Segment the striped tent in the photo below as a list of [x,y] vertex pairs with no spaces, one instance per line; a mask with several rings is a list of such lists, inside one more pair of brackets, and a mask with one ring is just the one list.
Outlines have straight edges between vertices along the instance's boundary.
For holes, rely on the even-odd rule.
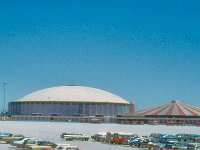
[[181,103],[181,102],[177,100],[173,100],[170,104],[166,104],[159,106],[143,110],[139,111],[137,111],[133,114],[149,115],[153,115],[153,116],[157,115],[166,116],[200,116],[200,107],[195,107],[187,104]]

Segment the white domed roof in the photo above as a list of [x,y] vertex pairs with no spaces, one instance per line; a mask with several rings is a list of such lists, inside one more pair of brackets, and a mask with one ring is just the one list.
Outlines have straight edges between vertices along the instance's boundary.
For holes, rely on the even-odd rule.
[[112,103],[125,104],[129,104],[129,102],[120,97],[108,92],[98,89],[88,87],[78,86],[60,86],[58,87],[54,87],[41,90],[35,92],[27,95],[18,100],[22,102],[42,101],[59,102],[87,102],[106,103]]

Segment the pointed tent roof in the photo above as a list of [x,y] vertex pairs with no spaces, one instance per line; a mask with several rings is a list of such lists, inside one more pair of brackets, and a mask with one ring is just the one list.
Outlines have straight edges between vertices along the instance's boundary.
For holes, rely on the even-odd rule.
[[160,115],[165,116],[163,115],[170,116],[178,116],[176,115],[181,116],[200,116],[200,107],[197,107],[182,103],[178,100],[172,100],[170,104],[166,104],[155,107],[154,107],[147,109],[139,111],[136,111],[135,114],[150,115]]

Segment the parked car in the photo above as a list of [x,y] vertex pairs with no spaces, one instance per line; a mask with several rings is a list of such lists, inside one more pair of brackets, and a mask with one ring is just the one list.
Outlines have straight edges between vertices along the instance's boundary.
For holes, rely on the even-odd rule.
[[27,140],[34,140],[36,138],[32,138],[28,137],[26,138],[21,139],[23,140],[16,140],[10,143],[12,145],[18,147],[16,148],[20,148]]
[[27,140],[23,143],[25,144],[23,144],[19,147],[22,148],[26,150],[27,149],[31,147],[32,146],[38,145],[39,142],[44,140],[36,139],[30,139],[32,140]]
[[89,136],[85,136],[81,134],[74,134],[70,135],[66,135],[65,138],[66,141],[78,140],[87,141],[89,140]]
[[194,139],[200,138],[200,135],[192,134],[176,134],[178,135],[174,135],[179,138],[180,138],[181,141],[187,142],[191,142],[192,140],[192,142],[196,140]]
[[57,144],[56,148],[54,149],[59,150],[65,150],[65,149],[70,147],[72,145],[68,144]]
[[135,137],[131,138],[127,140],[122,141],[122,144],[125,145],[130,145],[130,141],[132,141],[136,139],[139,139],[139,137]]
[[27,148],[25,149],[30,150],[42,150],[44,148],[56,148],[57,145],[55,143],[48,141],[37,141],[35,144],[27,146]]
[[17,134],[13,134],[12,136],[3,138],[2,140],[6,142],[6,143],[10,143],[12,141],[17,140],[21,140],[25,137],[23,135]]
[[168,141],[163,148],[166,149],[172,149],[176,142],[177,144],[178,142],[179,141],[175,141],[171,140],[172,141]]
[[192,150],[200,150],[200,143],[188,143],[187,148],[187,149]]
[[63,146],[59,148],[44,148],[41,150],[79,150],[79,148],[75,146],[67,145],[69,146]]
[[67,133],[65,132],[61,134],[60,137],[60,138],[64,139],[66,137],[64,136],[75,134],[73,133]]
[[133,138],[133,139],[129,141],[129,145],[132,146],[136,146],[140,147],[141,142],[146,138],[140,137],[136,137],[138,138]]
[[62,133],[60,136],[60,138],[65,139],[66,136],[71,135],[81,135],[83,134],[75,133]]
[[29,150],[43,150],[45,148],[53,148],[51,146],[41,145],[33,145],[35,146],[30,146],[26,149]]
[[131,133],[114,133],[113,140],[112,139],[111,143],[120,144],[122,144],[123,141],[128,140],[131,138],[135,137],[138,135]]
[[156,133],[151,133],[149,136],[149,137],[154,138],[158,138],[166,134]]
[[188,144],[185,142],[176,142],[178,143],[174,143],[172,147],[172,150],[181,150],[188,149]]
[[0,132],[0,140],[2,140],[4,138],[12,136],[12,134],[10,133],[4,132]]
[[96,134],[95,134],[92,136],[91,137],[93,140],[98,141],[99,141],[99,142],[104,140],[106,137],[106,132],[100,132]]
[[166,148],[167,150],[168,148],[172,149],[172,147],[174,144],[175,143],[179,142],[176,140],[159,140],[157,141],[152,143],[152,149],[160,149],[158,150]]

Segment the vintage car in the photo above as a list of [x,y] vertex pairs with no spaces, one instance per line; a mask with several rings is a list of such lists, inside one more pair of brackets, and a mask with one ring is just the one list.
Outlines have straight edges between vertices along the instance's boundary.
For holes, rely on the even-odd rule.
[[0,132],[0,140],[2,140],[4,138],[12,136],[12,134],[10,133],[4,132]]
[[146,139],[142,137],[135,137],[137,138],[133,138],[129,141],[129,145],[132,146],[136,146],[140,147],[140,145],[143,141],[144,140]]
[[65,145],[67,146],[63,146],[54,148],[49,148],[51,147],[47,148],[48,147],[41,149],[44,150],[79,150],[79,148],[75,146],[67,145],[69,146]]
[[27,145],[25,149],[30,150],[42,150],[44,148],[56,148],[57,145],[55,143],[48,141],[37,141],[36,143],[28,146]]
[[18,148],[22,147],[23,144],[28,140],[34,140],[36,138],[26,137],[28,138],[24,138],[21,140],[16,140],[10,143],[12,145],[17,147]]
[[152,133],[148,136],[151,138],[158,138],[165,135],[166,134],[156,133]]
[[174,145],[172,147],[173,150],[181,150],[188,149],[188,144],[185,142],[176,142],[178,143],[174,143]]
[[152,149],[164,149],[164,148],[168,149],[172,149],[172,145],[173,147],[175,143],[179,143],[178,142],[177,140],[159,140],[157,141],[155,143],[155,140],[152,144]]
[[67,133],[65,132],[61,134],[60,137],[60,138],[65,139],[65,136],[75,134],[73,133]]
[[170,140],[172,141],[168,141],[163,148],[166,149],[172,149],[175,144],[179,142],[177,141]]
[[197,139],[200,138],[200,135],[192,134],[176,134],[178,135],[174,135],[179,138],[180,138],[181,141],[188,142],[193,142]]
[[65,140],[68,141],[76,140],[87,141],[89,140],[89,136],[85,136],[81,134],[73,134],[69,135],[65,135]]
[[123,141],[128,140],[131,138],[136,137],[137,137],[137,135],[132,133],[126,133],[121,132],[117,133],[114,133],[112,141],[110,143],[118,144],[122,144]]
[[178,136],[169,134],[167,134],[160,136],[159,139],[164,140],[179,140],[180,142],[181,138],[182,137]]
[[60,136],[60,138],[65,139],[66,136],[73,135],[83,135],[79,133],[62,133]]
[[188,143],[187,148],[187,149],[192,150],[200,150],[200,143]]
[[92,139],[99,142],[104,140],[106,138],[106,134],[108,133],[105,132],[100,132],[91,136]]
[[20,140],[21,140],[25,137],[23,135],[17,134],[13,134],[12,136],[3,138],[2,140],[7,143],[10,143],[11,141]]
[[53,148],[51,146],[39,145],[33,145],[35,146],[30,146],[26,149],[29,150],[43,150],[45,148]]
[[115,132],[101,132],[96,134],[95,133],[92,137],[91,135],[91,138],[96,141],[101,142],[111,143],[113,141],[114,133]]
[[38,143],[39,143],[44,140],[36,139],[29,139],[31,140],[26,140],[21,146],[20,144],[20,148],[27,149],[32,146],[38,145]]
[[195,139],[194,141],[200,143],[200,137],[196,138]]
[[131,142],[136,139],[140,139],[140,137],[133,137],[127,140],[125,140],[121,143],[124,145],[130,145],[130,141]]
[[139,147],[141,148],[145,148],[152,149],[153,144],[151,140],[152,139],[145,139],[140,143]]
[[70,144],[57,144],[56,148],[54,149],[59,150],[63,150],[71,146]]

